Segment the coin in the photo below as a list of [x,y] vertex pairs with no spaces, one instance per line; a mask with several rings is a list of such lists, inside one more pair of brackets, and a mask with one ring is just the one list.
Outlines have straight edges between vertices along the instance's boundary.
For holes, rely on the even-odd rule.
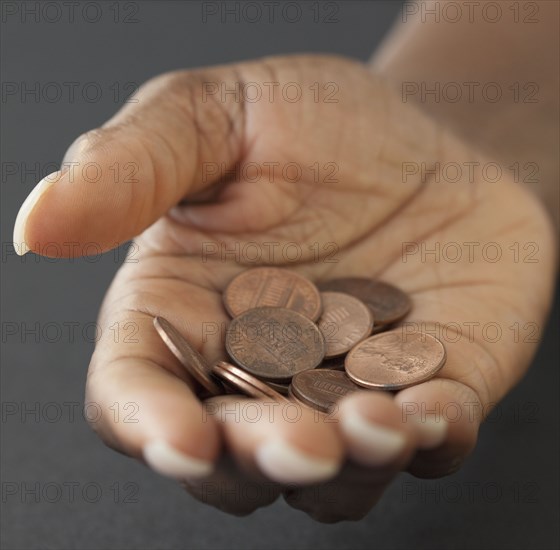
[[359,385],[370,388],[379,388],[389,390],[394,390],[414,385],[425,381],[433,377],[444,365],[446,358],[446,352],[443,343],[433,336],[421,331],[406,332],[401,328],[374,335],[363,341],[353,348],[346,357],[345,366],[348,376]]
[[355,345],[369,336],[373,327],[374,320],[370,309],[358,299],[348,294],[337,292],[321,292],[321,299],[323,306],[322,314],[318,322],[319,328],[325,337],[326,347],[325,360],[345,354]]
[[232,320],[226,333],[226,349],[232,359],[251,374],[264,379],[275,381],[289,380],[293,375],[305,370],[315,368],[323,359],[325,352],[324,338],[317,325],[301,314],[289,309],[276,307],[259,307],[245,312]]
[[291,385],[289,387],[288,394],[289,400],[309,410],[316,412],[319,417],[323,418],[327,416],[323,411],[320,411],[310,404],[302,400],[296,395],[293,393]]
[[214,375],[225,382],[226,387],[234,393],[241,393],[248,396],[256,398],[264,398],[265,396],[259,389],[255,387],[231,373],[227,369],[222,367],[219,362],[213,367],[212,371]]
[[232,388],[252,397],[260,399],[271,399],[277,402],[288,403],[287,399],[273,389],[269,387],[264,383],[241,369],[221,360],[213,368],[213,372],[227,383]]
[[292,395],[307,404],[315,408],[324,412],[328,412],[338,400],[350,393],[363,389],[352,381],[343,371],[322,369],[315,369],[302,372],[293,377],[290,388]]
[[411,308],[411,301],[407,294],[396,287],[387,283],[371,279],[356,277],[350,277],[330,280],[318,284],[320,291],[328,291],[343,292],[351,295],[359,299],[369,307],[373,314],[375,326],[393,323],[404,318]]
[[249,309],[266,306],[273,307],[281,307],[294,310],[314,321],[319,318],[321,311],[321,300],[319,292],[313,283],[302,276],[284,269],[269,267],[259,267],[241,273],[232,280],[224,291],[223,297],[224,305],[229,314],[234,318]]
[[163,317],[155,317],[153,320],[154,327],[164,342],[170,350],[177,358],[195,381],[212,395],[222,395],[223,389],[219,383],[211,376],[211,371],[210,367],[202,355],[196,350],[191,345],[173,325]]

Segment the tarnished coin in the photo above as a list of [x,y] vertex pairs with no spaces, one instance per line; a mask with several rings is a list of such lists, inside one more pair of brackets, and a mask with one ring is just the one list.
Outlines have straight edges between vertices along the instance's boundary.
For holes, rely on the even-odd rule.
[[371,279],[356,277],[350,277],[330,280],[318,284],[319,290],[324,291],[344,292],[357,298],[367,305],[373,313],[375,326],[393,323],[404,318],[411,308],[411,301],[407,294],[394,286],[387,283]]
[[350,351],[345,360],[345,366],[348,376],[359,385],[370,388],[393,390],[411,386],[425,381],[433,377],[444,365],[446,358],[446,353],[443,343],[433,336],[421,331],[407,332],[401,328],[372,336],[359,344]]
[[224,361],[219,361],[213,368],[213,372],[227,383],[232,388],[248,396],[260,399],[271,399],[277,402],[285,403],[289,401],[279,393],[248,373],[239,368]]
[[314,321],[319,318],[321,311],[321,300],[319,292],[313,283],[300,275],[285,269],[269,267],[259,267],[242,272],[231,281],[225,290],[223,295],[224,307],[233,318],[250,309],[260,307],[282,307],[296,311]]
[[326,347],[325,360],[345,354],[355,345],[369,336],[373,327],[374,320],[370,309],[358,299],[348,294],[337,292],[321,292],[321,298],[323,309],[318,325],[325,338]]
[[154,327],[164,342],[170,350],[177,358],[196,382],[212,395],[222,395],[223,389],[217,380],[211,376],[211,368],[201,354],[191,346],[187,340],[182,335],[169,321],[162,317],[155,317],[153,320]]
[[259,307],[245,312],[232,320],[226,333],[226,349],[232,359],[251,374],[263,379],[275,381],[289,380],[294,375],[302,371],[314,368],[322,361],[325,351],[324,338],[317,325],[306,317],[290,309],[275,307]]
[[[313,406],[300,399],[293,393],[291,383],[288,390],[288,396],[289,400],[310,410],[314,410],[317,411]],[[321,416],[326,416],[322,411],[318,411]]]
[[352,381],[343,371],[322,369],[315,369],[300,373],[293,377],[290,388],[291,394],[301,401],[315,408],[324,412],[328,412],[337,401],[346,395],[355,391],[363,389]]

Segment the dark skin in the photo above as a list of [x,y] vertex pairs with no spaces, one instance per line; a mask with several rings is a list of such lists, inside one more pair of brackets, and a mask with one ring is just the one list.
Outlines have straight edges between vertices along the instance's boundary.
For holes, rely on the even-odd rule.
[[[242,515],[271,502],[283,493],[289,503],[323,522],[363,518],[398,472],[407,468],[416,475],[432,477],[454,472],[474,446],[482,416],[523,376],[537,347],[532,341],[513,344],[507,327],[517,320],[543,324],[550,302],[554,273],[554,240],[549,219],[536,199],[506,175],[494,183],[462,180],[452,185],[413,177],[402,180],[402,162],[487,161],[414,107],[403,103],[384,81],[357,63],[334,57],[297,56],[163,75],[141,87],[136,99],[100,129],[78,138],[64,159],[82,163],[94,160],[104,168],[102,182],[92,185],[78,175],[71,183],[67,171],[42,193],[16,231],[32,250],[41,250],[45,242],[96,242],[106,250],[135,236],[138,263],[123,263],[105,298],[99,320],[102,332],[90,365],[86,398],[108,409],[114,402],[138,404],[138,423],[98,422],[94,427],[109,445],[135,458],[146,458],[146,443],[162,439],[183,455],[217,466],[210,477],[191,476],[184,484],[195,496],[229,512]],[[436,378],[392,395],[363,391],[343,399],[331,422],[319,421],[311,411],[303,409],[298,422],[288,422],[279,414],[255,422],[225,414],[224,403],[246,402],[239,396],[218,397],[201,403],[187,375],[153,330],[152,317],[163,314],[211,363],[226,356],[220,334],[203,341],[202,323],[227,323],[220,295],[231,279],[249,266],[244,257],[202,260],[201,251],[207,243],[229,247],[269,243],[302,243],[303,256],[296,264],[277,254],[270,263],[295,270],[314,281],[352,275],[383,278],[410,293],[415,307],[406,321],[430,327],[437,323],[499,323],[506,337],[491,343],[479,333],[447,343],[447,362]],[[304,91],[315,82],[339,84],[338,103],[315,102],[311,93],[295,104],[278,99],[242,104],[230,99],[203,101],[201,82],[233,83],[240,80],[247,82],[298,82]],[[499,263],[464,258],[457,263],[422,260],[419,254],[403,260],[402,243],[423,241],[430,250],[438,243],[495,242],[505,251],[515,242],[539,242],[539,264],[515,262],[509,254]],[[336,181],[316,182],[311,169],[295,184],[280,178],[252,183],[241,180],[203,181],[202,168],[209,162],[231,166],[235,163],[296,162],[303,166],[337,163]],[[267,467],[274,458],[259,451],[272,438],[326,467],[322,478]],[[348,428],[345,418],[354,415],[396,434],[404,441],[399,451],[382,461],[373,446]],[[436,438],[402,411],[441,408],[453,403],[462,414]],[[266,488],[257,497],[233,499],[218,491],[204,493],[203,481],[214,481],[220,489],[254,481]],[[113,182],[108,168],[116,161],[138,165],[138,183]],[[113,324],[136,326],[138,343],[114,342]],[[336,264],[317,257],[308,245],[337,245]],[[332,498],[316,497],[324,489]]]

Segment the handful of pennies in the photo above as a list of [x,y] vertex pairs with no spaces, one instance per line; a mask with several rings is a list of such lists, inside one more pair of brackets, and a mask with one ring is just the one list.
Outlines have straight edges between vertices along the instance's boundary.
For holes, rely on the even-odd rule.
[[429,380],[444,366],[446,352],[441,340],[425,332],[394,327],[410,312],[412,304],[407,294],[390,284],[372,279],[355,277],[334,279],[316,285],[301,275],[286,269],[271,267],[259,267],[242,272],[231,281],[223,293],[223,303],[232,320],[226,331],[225,346],[233,364],[221,360],[212,367],[164,317],[155,317],[154,325],[163,340],[189,373],[203,394],[213,396],[229,393],[240,393],[250,397],[285,403],[291,400],[325,413],[330,411],[339,399],[352,392],[364,389],[394,391]]

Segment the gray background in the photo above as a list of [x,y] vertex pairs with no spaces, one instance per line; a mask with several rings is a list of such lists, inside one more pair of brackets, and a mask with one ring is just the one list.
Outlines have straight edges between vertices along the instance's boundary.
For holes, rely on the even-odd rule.
[[[50,261],[30,255],[20,259],[12,254],[11,235],[17,209],[41,175],[51,172],[74,137],[106,120],[126,98],[126,82],[139,83],[158,73],[172,69],[218,63],[276,53],[308,51],[340,53],[366,60],[400,8],[398,2],[340,2],[335,23],[313,21],[312,2],[302,2],[302,20],[289,24],[280,16],[272,23],[222,23],[216,15],[203,22],[200,2],[120,2],[120,14],[115,14],[114,2],[93,2],[87,17],[102,13],[99,22],[87,22],[79,8],[72,23],[61,3],[36,17],[28,13],[21,22],[22,2],[4,2],[1,41],[2,82],[18,85],[18,95],[3,94],[1,106],[2,214],[2,547],[7,549],[64,548],[381,548],[549,548],[558,547],[558,340],[550,324],[545,340],[529,374],[482,429],[478,448],[461,472],[444,480],[421,481],[404,474],[395,482],[376,509],[358,524],[319,525],[280,501],[244,519],[231,517],[194,501],[175,484],[103,446],[79,415],[86,369],[93,346],[90,330],[105,290],[123,256],[110,254],[90,260]],[[79,82],[76,101],[19,95],[23,86],[37,83],[44,87],[48,83]],[[103,94],[99,100],[87,102],[80,95],[88,82],[97,83]],[[73,501],[65,491],[74,481],[78,486]],[[68,336],[68,323],[78,323],[75,338]],[[20,413],[39,405],[39,417]],[[71,417],[64,403],[75,404],[76,418]],[[40,334],[21,334],[38,324]],[[56,6],[63,7],[60,22],[48,22],[57,18]],[[58,499],[55,483],[66,489]],[[38,486],[39,496],[24,492]],[[125,90],[114,96],[116,83]],[[126,14],[139,22],[123,22]],[[14,5],[20,14],[8,15]],[[554,324],[558,327],[558,305]]]

